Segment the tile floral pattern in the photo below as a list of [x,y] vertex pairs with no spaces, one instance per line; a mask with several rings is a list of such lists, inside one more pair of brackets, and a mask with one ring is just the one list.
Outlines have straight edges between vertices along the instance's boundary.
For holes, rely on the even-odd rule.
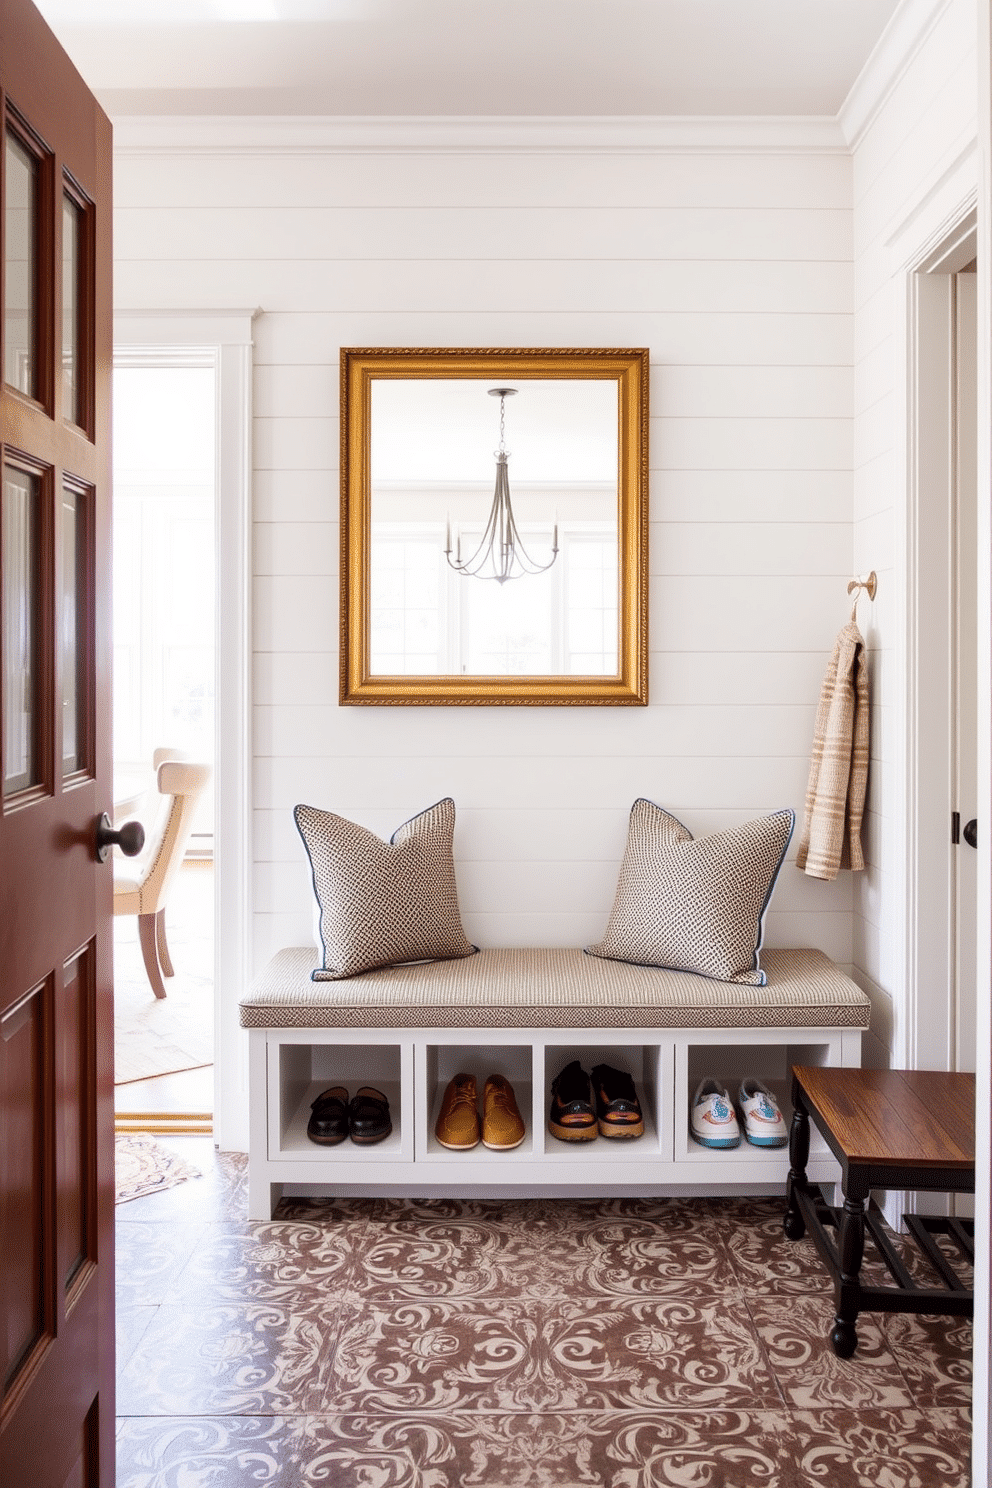
[[246,1417],[231,1416],[208,1418],[172,1418],[165,1420],[125,1419],[117,1437],[117,1483],[147,1488],[237,1488],[250,1484],[278,1484],[280,1488],[303,1488],[301,1443],[304,1435],[304,1419],[255,1416]]
[[794,1406],[845,1405],[857,1408],[910,1406],[913,1402],[911,1392],[887,1344],[885,1334],[876,1316],[862,1315],[857,1322],[858,1346],[854,1359],[839,1359],[828,1342],[833,1323],[833,1304],[830,1292],[824,1297],[803,1298],[757,1297],[751,1300],[751,1315],[778,1383],[787,1401]]
[[334,1305],[316,1300],[310,1288],[300,1288],[295,1296],[284,1293],[280,1301],[201,1305],[194,1310],[164,1304],[141,1338],[118,1378],[118,1411],[125,1415],[270,1415],[305,1412],[311,1395],[318,1389],[334,1341]]
[[711,1413],[623,1413],[600,1415],[480,1415],[442,1414],[431,1418],[351,1416],[336,1419],[314,1418],[307,1422],[305,1484],[341,1484],[365,1481],[392,1488],[543,1488],[660,1487],[666,1484],[732,1488],[785,1483],[789,1465],[781,1447],[786,1415],[722,1411]]
[[[784,1239],[781,1200],[284,1200],[269,1224],[246,1219],[244,1162],[191,1137],[176,1145],[205,1172],[203,1181],[129,1204],[118,1218],[119,1317],[118,1488],[236,1488],[254,1482],[295,1488],[662,1488],[938,1488],[964,1488],[968,1481],[971,1326],[962,1318],[872,1314],[860,1317],[855,1358],[838,1360],[829,1345],[832,1293],[812,1245]],[[879,1259],[869,1249],[865,1265],[882,1280]],[[912,1264],[907,1243],[892,1236],[899,1254]]]
[[922,1407],[969,1406],[971,1398],[971,1375],[972,1326],[969,1319],[940,1316],[918,1316],[895,1314],[883,1319],[887,1341],[912,1392],[915,1404]]
[[425,1299],[391,1307],[372,1302],[344,1316],[330,1379],[331,1399],[349,1411],[410,1412],[452,1411],[529,1412],[719,1405],[767,1405],[780,1400],[741,1301],[670,1299],[612,1305],[585,1297],[578,1300],[537,1303],[524,1299],[441,1301]]
[[365,1222],[352,1223],[346,1220],[329,1225],[302,1222],[213,1226],[195,1249],[185,1269],[175,1296],[188,1300],[198,1294],[209,1300],[230,1302],[295,1300],[301,1288],[313,1288],[312,1300],[341,1295],[351,1275],[355,1250],[366,1230]]
[[846,1411],[796,1412],[790,1427],[798,1445],[795,1460],[799,1483],[821,1483],[832,1488],[869,1488],[869,1484],[892,1488],[969,1488],[971,1477],[968,1456],[970,1421],[966,1410],[925,1412],[913,1410],[857,1413]]
[[441,1220],[392,1218],[377,1221],[358,1260],[353,1284],[362,1296],[398,1301],[408,1297],[498,1297],[523,1296],[553,1300],[576,1292],[609,1298],[629,1298],[674,1295],[705,1287],[721,1293],[737,1283],[735,1273],[715,1225],[685,1232],[674,1217],[648,1219],[598,1214],[566,1203],[557,1214],[553,1205],[534,1202],[530,1209],[522,1203],[510,1218],[493,1214]]

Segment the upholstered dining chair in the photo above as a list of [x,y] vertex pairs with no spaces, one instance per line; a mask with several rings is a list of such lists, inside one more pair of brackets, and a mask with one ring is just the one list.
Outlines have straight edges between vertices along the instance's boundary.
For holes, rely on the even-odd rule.
[[165,912],[170,893],[181,865],[192,827],[198,802],[211,777],[211,766],[186,759],[160,758],[165,751],[156,751],[158,806],[154,823],[146,833],[145,846],[137,860],[114,859],[114,915],[137,915],[140,942],[146,973],[155,996],[160,999],[167,996],[163,978],[174,975],[165,929]]
[[194,756],[176,746],[159,746],[153,752],[151,768],[144,783],[132,790],[129,796],[118,798],[115,784],[114,811],[114,828],[120,828],[126,821],[137,820],[142,825],[147,843],[152,834],[161,800],[158,789],[157,774],[160,765],[168,760],[190,761]]

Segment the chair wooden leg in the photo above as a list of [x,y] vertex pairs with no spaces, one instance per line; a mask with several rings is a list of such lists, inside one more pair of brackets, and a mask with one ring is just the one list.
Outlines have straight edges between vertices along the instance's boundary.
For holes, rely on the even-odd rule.
[[159,962],[157,929],[156,925],[157,915],[151,914],[138,915],[139,938],[146,972],[155,997],[163,1000],[167,995],[162,976],[162,970]]
[[164,907],[157,912],[155,917],[158,958],[164,976],[171,977],[175,974],[167,942],[165,924],[165,909]]

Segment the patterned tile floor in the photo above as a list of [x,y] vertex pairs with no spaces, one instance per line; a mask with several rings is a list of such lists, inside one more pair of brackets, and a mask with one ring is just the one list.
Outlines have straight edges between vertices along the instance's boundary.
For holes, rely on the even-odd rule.
[[832,1488],[964,1488],[969,1481],[970,1327],[953,1318],[864,1317],[855,1359],[839,1361],[828,1346],[831,1297],[812,1245],[785,1241],[778,1200],[335,1201],[285,1203],[272,1224],[247,1222],[245,1158],[215,1154],[208,1138],[168,1141],[204,1171],[203,1177],[118,1209],[118,1488],[231,1488],[270,1483],[286,1488],[669,1488],[791,1488],[817,1484]]

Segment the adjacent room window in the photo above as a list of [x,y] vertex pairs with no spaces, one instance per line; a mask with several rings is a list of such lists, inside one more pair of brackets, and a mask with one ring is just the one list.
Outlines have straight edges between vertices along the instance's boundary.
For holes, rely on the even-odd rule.
[[[591,523],[559,528],[560,560],[546,572],[501,584],[453,573],[444,558],[445,524],[374,523],[372,541],[371,651],[374,671],[390,675],[453,675],[612,675],[617,669],[617,593],[615,528]],[[552,527],[525,528],[524,537],[534,553],[544,556],[551,551]],[[470,552],[479,540],[481,529],[465,528],[460,533],[463,551]]]
[[[214,652],[215,374],[213,366],[118,366],[114,374],[114,638],[114,727],[115,795],[122,795],[128,775],[138,784],[147,778],[155,748],[178,747],[199,761],[214,762]],[[204,823],[212,821],[212,795],[201,813]]]

